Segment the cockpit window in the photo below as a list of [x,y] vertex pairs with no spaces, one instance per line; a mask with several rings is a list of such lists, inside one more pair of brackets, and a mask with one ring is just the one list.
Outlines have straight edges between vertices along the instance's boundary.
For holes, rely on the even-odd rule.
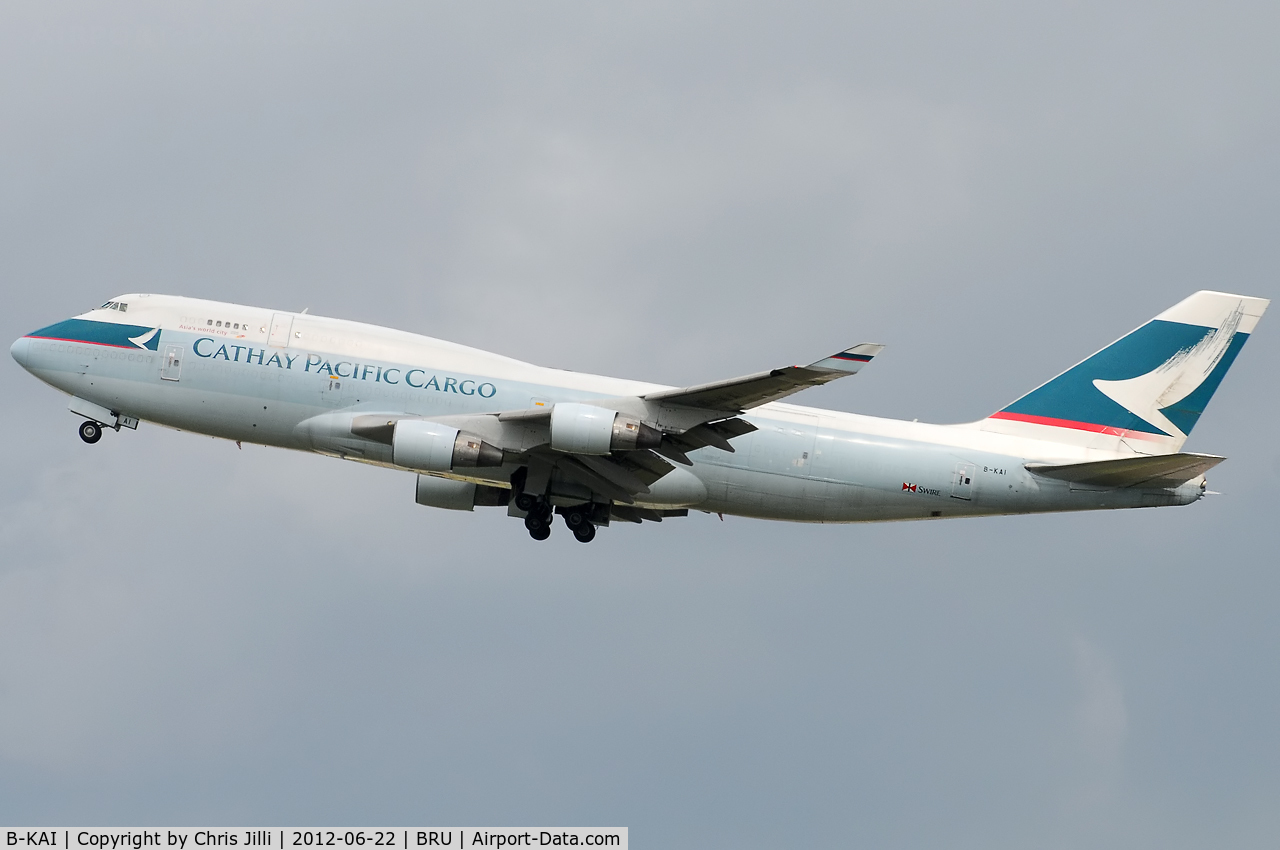
[[127,303],[119,302],[109,301],[101,305],[99,309],[111,309],[123,312],[127,311],[128,307]]

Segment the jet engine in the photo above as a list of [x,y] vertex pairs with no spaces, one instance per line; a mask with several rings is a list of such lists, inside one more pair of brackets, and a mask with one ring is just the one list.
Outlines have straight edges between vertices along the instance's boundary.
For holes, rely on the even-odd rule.
[[420,474],[417,479],[415,499],[418,504],[426,506],[454,510],[472,511],[475,506],[504,506],[510,499],[512,490],[472,482],[449,479]]
[[427,421],[403,419],[396,422],[392,436],[393,464],[407,468],[427,471],[446,472],[457,468],[495,467],[503,465],[503,454],[501,450],[478,437],[451,427]]
[[613,451],[656,448],[662,440],[661,432],[635,419],[615,411],[591,405],[576,403],[556,403],[551,412],[551,446],[553,450],[575,454],[606,455]]

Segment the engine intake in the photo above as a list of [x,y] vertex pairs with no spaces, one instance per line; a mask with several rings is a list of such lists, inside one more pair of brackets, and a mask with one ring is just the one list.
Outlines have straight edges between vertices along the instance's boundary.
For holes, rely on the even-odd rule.
[[422,420],[400,420],[395,423],[392,438],[392,452],[395,465],[411,469],[440,472],[461,468],[496,467],[503,464],[503,451],[477,437],[449,426]]
[[555,404],[551,412],[551,448],[556,451],[579,454],[606,455],[614,451],[656,448],[661,443],[662,432],[633,418],[611,410],[591,405],[565,402]]

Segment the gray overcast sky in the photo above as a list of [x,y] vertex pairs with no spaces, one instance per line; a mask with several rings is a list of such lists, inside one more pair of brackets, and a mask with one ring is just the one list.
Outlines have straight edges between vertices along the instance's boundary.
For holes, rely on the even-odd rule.
[[[542,546],[496,510],[458,516],[413,505],[413,476],[146,427],[84,446],[63,398],[7,360],[0,368],[0,707],[0,822],[62,824],[628,824],[637,846],[1118,847],[1274,847],[1280,832],[1280,574],[1276,571],[1280,324],[1266,317],[1187,446],[1231,457],[1210,479],[1225,494],[1183,509],[873,526],[799,526],[707,517],[606,530],[587,548],[560,532]],[[978,419],[1200,287],[1275,297],[1280,203],[1280,8],[1274,3],[479,4],[7,3],[0,17],[0,335],[6,341],[130,290],[183,294],[364,319],[556,366],[684,385],[815,358],[864,339],[890,346],[863,374],[796,400],[860,412],[944,422]]]

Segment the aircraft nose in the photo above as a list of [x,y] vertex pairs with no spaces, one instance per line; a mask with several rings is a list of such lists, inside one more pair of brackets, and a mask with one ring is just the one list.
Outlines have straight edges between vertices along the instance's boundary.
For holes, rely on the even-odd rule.
[[22,337],[15,341],[11,347],[11,354],[18,363],[25,368],[27,368],[28,352],[31,340],[27,337]]

